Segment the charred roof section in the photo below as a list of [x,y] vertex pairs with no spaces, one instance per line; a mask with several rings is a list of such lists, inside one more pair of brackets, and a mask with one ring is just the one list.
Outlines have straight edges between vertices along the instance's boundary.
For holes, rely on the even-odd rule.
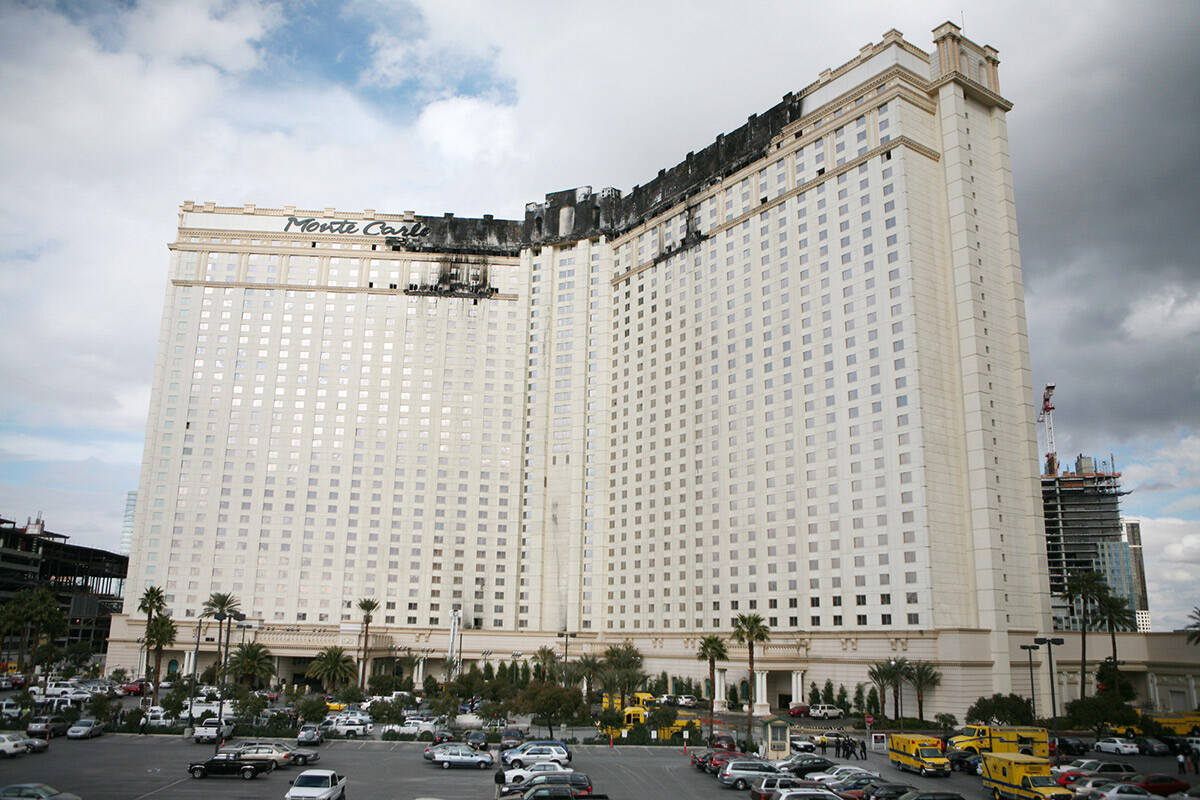
[[719,135],[714,142],[697,153],[688,153],[685,159],[673,167],[661,170],[650,182],[635,187],[624,197],[617,189],[605,188],[597,195],[586,187],[547,194],[545,202],[527,204],[523,234],[526,243],[533,246],[599,236],[615,237],[639,225],[697,193],[704,190],[766,155],[772,142],[787,125],[799,119],[802,113],[802,98],[789,92],[778,104],[762,114],[751,115],[745,124],[732,132]]
[[396,251],[448,254],[517,256],[523,244],[521,222],[510,220],[498,220],[486,213],[482,218],[458,218],[449,212],[440,217],[415,216],[401,225],[388,224],[395,228],[395,234],[386,236],[386,245]]

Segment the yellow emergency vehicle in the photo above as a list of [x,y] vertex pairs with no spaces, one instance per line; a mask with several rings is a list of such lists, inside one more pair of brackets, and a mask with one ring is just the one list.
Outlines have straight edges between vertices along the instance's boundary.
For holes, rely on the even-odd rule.
[[950,738],[947,743],[951,747],[975,753],[1016,753],[1034,756],[1045,759],[1049,757],[1049,737],[1047,729],[1032,727],[1005,727],[982,725],[967,725],[962,734]]
[[951,771],[950,764],[941,749],[939,740],[930,736],[913,734],[891,734],[888,738],[889,758],[893,766],[899,769],[917,772],[922,775],[949,775]]
[[1071,800],[1073,794],[1070,790],[1058,785],[1051,772],[1049,760],[1017,753],[984,753],[982,764],[983,788],[990,793],[993,800]]

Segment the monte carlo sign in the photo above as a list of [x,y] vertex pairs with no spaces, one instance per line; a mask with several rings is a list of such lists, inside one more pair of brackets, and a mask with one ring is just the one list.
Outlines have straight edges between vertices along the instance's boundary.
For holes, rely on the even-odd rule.
[[369,236],[410,237],[429,236],[430,228],[419,221],[395,226],[379,220],[367,222],[346,219],[325,221],[315,218],[300,218],[289,216],[282,232],[322,233],[337,234],[353,234]]

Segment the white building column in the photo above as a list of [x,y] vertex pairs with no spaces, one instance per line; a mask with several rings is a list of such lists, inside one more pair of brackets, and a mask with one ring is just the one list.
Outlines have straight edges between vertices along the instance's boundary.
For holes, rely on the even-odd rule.
[[799,703],[804,701],[803,692],[804,674],[805,670],[793,670],[791,673],[791,694],[793,703]]
[[190,676],[193,674],[194,657],[194,650],[190,648],[184,650],[184,659],[183,664],[180,670],[180,674]]
[[770,706],[767,696],[767,682],[768,670],[756,670],[753,676],[754,682],[754,699],[753,714],[760,716],[765,716],[770,714]]
[[1187,675],[1188,701],[1188,707],[1193,709],[1197,707],[1197,693],[1195,676],[1191,674]]
[[1149,699],[1152,710],[1162,710],[1159,702],[1158,685],[1158,681],[1156,673],[1148,672],[1147,677]]
[[724,668],[717,668],[715,675],[715,684],[713,688],[714,704],[714,711],[721,712],[727,711],[728,706],[727,697],[727,670]]
[[426,659],[421,656],[416,663],[414,677],[413,679],[414,687],[418,687],[423,683],[425,664]]

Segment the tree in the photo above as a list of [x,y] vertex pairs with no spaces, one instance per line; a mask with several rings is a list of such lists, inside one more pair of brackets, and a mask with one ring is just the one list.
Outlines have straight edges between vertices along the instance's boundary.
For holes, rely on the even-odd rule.
[[30,636],[31,652],[30,672],[35,673],[39,661],[38,650],[42,635],[47,635],[49,643],[67,631],[67,621],[54,596],[45,588],[19,591],[22,615],[31,632]]
[[[877,705],[886,699],[887,688],[890,684],[890,674],[892,667],[889,661],[880,661],[872,664],[868,669],[868,676],[873,685],[873,690],[875,691]],[[886,716],[886,706],[880,706],[877,710],[881,716]]]
[[373,615],[379,608],[379,602],[373,598],[360,598],[357,603],[358,609],[362,612],[363,628],[363,642],[360,669],[359,686],[366,686],[366,677],[369,642],[369,631],[370,625],[373,620]]
[[1111,658],[1107,658],[1099,666],[1096,672],[1097,694],[1113,694],[1123,701],[1127,702],[1133,700],[1136,696],[1136,691],[1133,686],[1121,673],[1118,667]]
[[514,707],[518,712],[532,714],[534,724],[543,724],[548,726],[550,737],[554,738],[554,728],[580,715],[583,710],[582,695],[577,687],[565,687],[550,681],[538,681],[529,683],[515,698]]
[[863,683],[857,683],[853,698],[853,708],[856,713],[861,714],[865,713],[866,709],[866,698]]
[[918,718],[924,722],[923,708],[925,693],[940,686],[942,675],[932,662],[919,660],[913,662],[909,665],[908,680],[915,690],[918,707]]
[[1086,697],[1087,632],[1090,624],[1089,616],[1093,606],[1103,595],[1108,593],[1108,587],[1100,573],[1093,571],[1082,571],[1068,576],[1064,589],[1061,595],[1072,607],[1080,610],[1081,659],[1080,664],[1080,688],[1081,698]]
[[235,681],[245,681],[248,687],[252,689],[257,687],[260,681],[274,676],[276,672],[274,658],[266,646],[257,642],[252,642],[248,644],[242,644],[236,647],[230,657],[227,667],[234,677]]
[[163,614],[158,614],[152,619],[147,627],[145,637],[145,643],[147,651],[153,650],[155,657],[152,682],[153,686],[153,704],[158,705],[158,697],[161,681],[161,665],[163,650],[174,645],[176,640],[177,630],[175,623],[171,618]]
[[739,614],[735,619],[733,629],[732,638],[740,644],[746,644],[748,653],[748,667],[750,676],[749,685],[749,695],[747,707],[747,738],[752,742],[753,718],[753,707],[755,700],[755,685],[754,650],[755,644],[768,642],[770,638],[770,631],[761,616],[757,614]]
[[1110,634],[1112,651],[1111,659],[1115,663],[1118,657],[1117,649],[1116,630],[1136,630],[1136,616],[1127,598],[1107,592],[1097,600],[1095,612],[1098,622],[1106,628]]
[[833,683],[831,679],[827,678],[822,688],[821,697],[822,704],[833,705],[835,702],[835,692]]
[[[166,607],[165,595],[163,589],[158,586],[151,585],[145,588],[137,606],[139,612],[146,614],[146,624],[144,632],[147,636],[153,617],[162,613]],[[144,643],[144,647],[147,657],[147,666],[148,666],[150,646]]]
[[953,714],[945,713],[940,713],[934,716],[935,722],[940,729],[947,731],[954,730],[958,725],[957,719]]
[[821,691],[815,681],[810,684],[810,688],[808,700],[810,706],[819,705],[822,701]]
[[849,714],[851,706],[849,696],[846,688],[844,684],[839,684],[839,686],[835,701],[835,705],[841,708],[845,714]]
[[880,704],[880,697],[876,686],[872,685],[869,690],[866,701],[866,713],[882,717],[884,716]]
[[109,674],[109,680],[120,685],[128,682],[129,678],[129,674],[127,670],[123,668],[116,668]]
[[217,676],[214,681],[224,682],[224,669],[222,655],[222,638],[224,631],[223,620],[235,613],[240,611],[240,602],[236,596],[230,593],[213,592],[207,600],[202,604],[201,618],[215,618],[218,622],[217,655],[215,664]]
[[1014,694],[1005,695],[997,693],[989,697],[979,697],[966,713],[965,721],[988,724],[1011,725],[1031,725],[1034,720],[1031,700]]
[[546,681],[553,681],[557,680],[557,652],[551,647],[543,645],[534,653],[533,658],[537,672],[540,672],[541,680]]
[[295,707],[299,718],[302,722],[317,724],[323,720],[328,712],[328,707],[326,703],[322,698],[316,697],[305,697],[298,702]]
[[709,678],[708,707],[709,724],[708,741],[712,743],[713,733],[715,693],[716,688],[715,677],[715,665],[718,660],[724,661],[728,659],[727,648],[723,639],[719,635],[711,634],[706,636],[701,641],[697,653],[697,658],[708,663]]
[[1200,605],[1193,608],[1189,615],[1189,623],[1185,626],[1184,630],[1188,631],[1187,640],[1188,644],[1200,644]]
[[310,664],[306,672],[306,676],[318,680],[324,689],[335,689],[354,680],[356,673],[353,660],[342,647],[330,646],[319,651]]
[[1113,693],[1105,693],[1091,697],[1078,699],[1067,704],[1065,711],[1073,726],[1094,730],[1099,738],[1107,728],[1140,725],[1140,715]]
[[584,683],[584,692],[585,702],[591,703],[591,697],[595,682],[603,668],[603,661],[590,653],[585,653],[575,663],[575,667]]

